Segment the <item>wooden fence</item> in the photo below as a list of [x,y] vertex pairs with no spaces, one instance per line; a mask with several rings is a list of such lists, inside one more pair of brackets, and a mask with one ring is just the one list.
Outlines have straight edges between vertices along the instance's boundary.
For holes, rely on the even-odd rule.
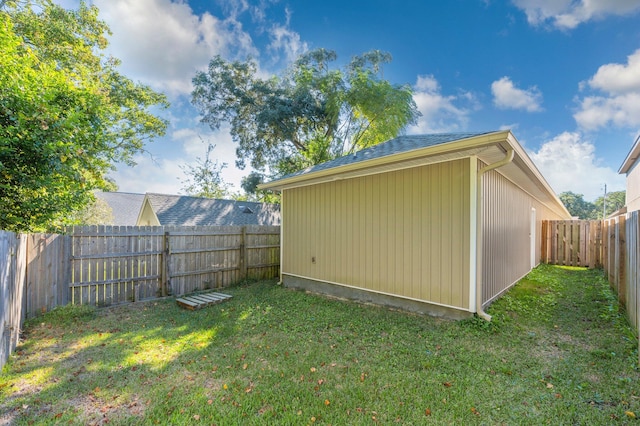
[[621,304],[626,308],[627,315],[632,326],[638,331],[640,326],[640,279],[639,275],[640,263],[640,211],[635,211],[624,215],[604,221],[603,232],[606,241],[604,249],[604,263],[603,267],[613,289],[617,294]]
[[95,226],[71,228],[66,234],[32,234],[27,237],[26,314],[27,318],[68,303],[101,306],[144,300],[170,295],[178,296],[206,289],[221,288],[246,279],[272,278],[279,274],[279,258],[280,252],[279,227],[256,226],[198,227],[140,227]]
[[573,220],[569,221],[542,221],[541,260],[543,263],[573,266],[580,266],[594,268],[601,267],[603,262],[603,225],[601,221]]
[[10,232],[0,231],[0,371],[17,345],[21,326],[24,319],[23,303],[23,285],[26,268],[26,237]]

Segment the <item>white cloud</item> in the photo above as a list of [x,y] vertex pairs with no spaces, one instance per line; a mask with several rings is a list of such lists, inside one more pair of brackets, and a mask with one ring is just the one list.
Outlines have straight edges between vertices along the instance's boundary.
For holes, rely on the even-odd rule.
[[621,64],[615,63],[602,65],[593,77],[588,81],[588,85],[592,88],[601,90],[613,94],[621,94],[631,92],[640,92],[640,48],[627,57],[627,64]]
[[[615,63],[602,65],[594,75],[587,82],[581,82],[579,86],[582,90],[592,89],[594,93],[587,94],[583,99],[578,99],[579,107],[578,111],[574,114],[574,118],[580,127],[586,130],[596,130],[609,124],[619,127],[635,127],[640,126],[640,48],[628,56],[626,65]],[[596,92],[606,92],[601,94]]]
[[135,158],[137,165],[133,167],[129,167],[125,165],[120,165],[117,170],[109,175],[117,182],[119,192],[124,192],[141,193],[150,192],[168,194],[179,194],[182,185],[180,178],[184,175],[180,167],[184,163],[179,159],[161,159],[153,160],[149,156],[141,155]]
[[215,161],[227,164],[221,174],[225,183],[232,185],[232,191],[241,191],[241,179],[252,171],[250,167],[240,170],[235,167],[236,154],[235,154],[236,144],[232,141],[228,126],[214,132],[207,129],[196,130],[189,128],[178,129],[172,132],[167,142],[181,147],[180,152],[174,155],[168,154],[154,155],[152,159],[149,155],[138,155],[135,159],[137,165],[133,167],[121,165],[111,175],[119,186],[119,191],[140,193],[151,192],[170,194],[182,193],[183,182],[186,178],[183,167],[187,165],[195,165],[198,158],[204,160],[209,142],[215,146],[210,158]]
[[574,114],[574,118],[580,127],[586,130],[596,130],[610,124],[619,127],[633,127],[640,126],[640,93],[630,93],[628,94],[611,97],[600,97],[598,96],[586,97],[580,102],[580,110]]
[[525,12],[529,23],[536,26],[545,24],[551,22],[553,26],[559,29],[572,29],[585,22],[596,19],[601,19],[610,15],[630,15],[636,12],[640,9],[640,0],[513,0],[514,4]]
[[[302,41],[299,34],[289,28],[291,13],[289,9],[286,9],[286,22],[284,25],[278,24],[274,24],[269,31],[271,42],[268,47],[268,50],[274,53],[280,51],[284,52],[287,62],[292,62],[296,60],[299,55],[305,53],[308,49],[308,44]],[[275,61],[279,59],[276,54]]]
[[111,43],[109,50],[114,56],[122,60],[121,71],[130,78],[141,81],[169,94],[185,94],[191,91],[191,80],[197,70],[204,69],[211,58],[217,54],[228,55],[232,51],[241,54],[256,54],[251,37],[233,17],[222,19],[207,13],[196,15],[186,2],[176,2],[169,0],[95,0],[94,4],[100,9],[100,17],[107,22],[113,34],[110,39]]
[[504,109],[521,109],[530,112],[535,112],[542,111],[541,103],[542,101],[542,95],[535,85],[525,90],[517,88],[513,83],[510,78],[505,76],[498,80],[493,82],[491,86],[491,90],[494,97],[493,103],[499,108]]
[[433,75],[427,75],[425,76],[418,76],[417,81],[414,87],[414,100],[419,110],[422,114],[416,125],[412,126],[408,129],[408,133],[416,134],[425,133],[432,133],[464,130],[468,123],[468,119],[469,109],[455,105],[456,103],[465,102],[470,102],[475,105],[475,99],[473,95],[468,92],[463,93],[459,96],[444,96],[441,92],[439,84]]
[[612,169],[600,165],[595,153],[595,146],[590,142],[584,141],[579,133],[571,132],[564,132],[543,144],[537,152],[528,152],[531,158],[552,187],[558,193],[569,191],[584,195],[585,201],[592,201],[602,195],[605,182],[611,191],[625,189],[625,178]]

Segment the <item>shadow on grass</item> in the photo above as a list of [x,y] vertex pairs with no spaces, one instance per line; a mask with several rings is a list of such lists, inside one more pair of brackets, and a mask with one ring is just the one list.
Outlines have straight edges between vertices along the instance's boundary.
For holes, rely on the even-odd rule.
[[29,324],[24,343],[6,367],[0,385],[0,422],[23,424],[165,424],[218,423],[222,424],[387,423],[570,423],[592,424],[627,420],[640,411],[635,341],[606,284],[596,271],[572,270],[542,265],[488,309],[495,321],[489,324],[477,319],[453,322],[334,300],[281,288],[271,281],[225,289],[234,299],[197,311],[184,311],[171,300],[103,309],[71,318],[45,317]]

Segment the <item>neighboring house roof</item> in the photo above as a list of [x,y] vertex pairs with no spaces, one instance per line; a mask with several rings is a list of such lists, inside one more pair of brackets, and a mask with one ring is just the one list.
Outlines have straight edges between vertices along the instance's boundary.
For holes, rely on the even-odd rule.
[[194,226],[231,226],[254,225],[280,225],[280,206],[275,204],[203,198],[190,196],[147,193],[146,200],[152,208],[161,225]]
[[475,156],[486,164],[492,164],[503,159],[508,151],[514,150],[513,161],[500,168],[499,172],[562,216],[570,216],[565,207],[521,146],[509,130],[504,131],[432,134],[401,136],[358,152],[316,165],[273,181],[259,185],[260,189],[281,191],[286,189],[385,172],[423,165]]
[[639,135],[623,163],[620,167],[618,172],[619,174],[628,173],[640,157],[640,135]]
[[111,210],[113,220],[111,225],[122,226],[134,226],[136,225],[139,213],[142,206],[145,195],[141,194],[120,192],[95,192],[95,197],[107,203]]

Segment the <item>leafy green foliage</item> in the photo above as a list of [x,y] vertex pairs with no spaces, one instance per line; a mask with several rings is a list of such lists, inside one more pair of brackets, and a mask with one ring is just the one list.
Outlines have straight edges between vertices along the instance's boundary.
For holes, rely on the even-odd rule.
[[143,85],[135,83],[117,72],[118,60],[106,58],[99,52],[107,46],[108,27],[98,19],[98,10],[81,3],[78,10],[66,10],[48,0],[30,2],[6,2],[0,16],[0,228],[19,232],[50,229],[69,222],[73,212],[80,211],[93,199],[91,191],[98,188],[108,190],[114,188],[105,175],[117,161],[133,164],[133,155],[142,151],[146,140],[165,134],[166,122],[148,111],[153,106],[167,107],[166,98]]
[[74,212],[71,218],[71,221],[81,226],[96,225],[111,225],[114,221],[113,210],[106,201],[103,200],[94,196],[94,199],[87,204],[82,210]]
[[591,216],[592,219],[598,219],[602,218],[603,206],[607,216],[620,209],[625,206],[625,201],[626,191],[614,191],[606,194],[606,205],[604,205],[605,201],[605,197],[603,196],[597,198],[594,202],[594,211]]
[[[193,312],[180,309],[173,299],[96,310],[94,319],[80,316],[62,324],[49,314],[28,324],[25,339],[0,376],[0,411],[11,424],[159,424],[372,424],[630,424],[640,409],[638,390],[637,343],[601,271],[543,265],[488,308],[495,321],[489,324],[481,320],[448,321],[287,290],[271,282],[261,282],[224,289],[235,297],[224,303]],[[536,304],[538,294],[545,300]]]
[[589,219],[594,208],[593,204],[589,202],[585,201],[582,194],[577,194],[570,191],[567,191],[560,194],[559,193],[559,197],[571,215],[580,219]]
[[621,208],[625,205],[625,191],[619,191],[607,193],[606,198],[606,206],[604,206],[604,196],[598,197],[593,203],[584,200],[582,194],[577,194],[569,191],[559,194],[559,197],[572,215],[580,219],[593,220],[602,219],[603,215],[603,207],[605,207],[606,216],[608,216]]
[[270,203],[280,203],[280,195],[269,191],[265,191],[258,189],[258,185],[265,182],[265,176],[261,173],[253,171],[250,174],[242,178],[241,187],[245,194],[248,201],[252,201]]
[[187,177],[183,182],[183,189],[187,195],[209,198],[223,199],[229,195],[229,185],[225,183],[221,175],[222,170],[226,167],[226,163],[220,163],[212,158],[211,154],[215,148],[215,145],[209,143],[204,159],[199,157],[196,160],[195,165],[189,164],[181,166]]
[[409,86],[394,85],[381,77],[382,65],[391,61],[390,54],[374,51],[353,58],[344,70],[330,68],[330,63],[337,59],[335,51],[317,49],[303,55],[281,76],[263,79],[257,76],[257,65],[254,61],[229,62],[218,56],[212,59],[206,72],[198,72],[193,80],[192,102],[202,115],[202,120],[216,130],[223,123],[230,123],[233,140],[238,143],[236,164],[242,168],[248,161],[255,170],[263,171],[266,167],[276,175],[287,174],[381,142],[394,137],[408,125],[414,123],[419,114]]

